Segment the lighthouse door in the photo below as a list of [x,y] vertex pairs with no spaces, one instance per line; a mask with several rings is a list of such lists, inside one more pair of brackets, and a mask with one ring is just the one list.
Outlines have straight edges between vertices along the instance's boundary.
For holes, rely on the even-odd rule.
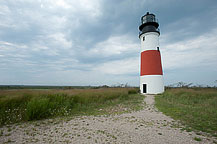
[[145,84],[143,84],[143,93],[147,93],[146,87],[148,86]]

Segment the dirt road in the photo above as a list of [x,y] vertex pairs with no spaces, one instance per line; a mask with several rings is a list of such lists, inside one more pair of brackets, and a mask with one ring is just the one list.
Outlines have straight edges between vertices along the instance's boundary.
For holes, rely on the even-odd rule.
[[[0,128],[1,135],[0,138],[0,143],[8,142],[21,143],[101,143],[120,143],[151,144],[182,144],[205,143],[214,143],[216,139],[203,136],[197,135],[193,132],[182,131],[178,123],[172,119],[157,111],[154,105],[154,95],[147,95],[145,99],[146,104],[143,110],[135,112],[118,115],[104,116],[85,116],[72,118],[69,120],[62,120],[58,119],[52,120],[46,120],[16,125]],[[196,141],[194,137],[200,138],[202,141]]]

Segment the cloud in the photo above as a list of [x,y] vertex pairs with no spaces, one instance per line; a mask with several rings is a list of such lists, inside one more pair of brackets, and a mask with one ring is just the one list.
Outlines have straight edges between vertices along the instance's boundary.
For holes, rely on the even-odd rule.
[[[99,16],[101,12],[100,10],[101,8],[100,1],[96,0],[90,2],[86,0],[71,1],[63,0],[59,0],[55,1],[51,0],[45,1],[35,1],[21,0],[18,2],[11,1],[5,2],[1,1],[0,17],[1,23],[0,27],[1,31],[0,33],[1,43],[1,58],[6,57],[7,65],[11,65],[9,67],[13,68],[13,66],[18,65],[18,56],[20,63],[22,60],[22,66],[20,67],[25,67],[25,65],[31,66],[35,69],[45,66],[48,68],[53,67],[55,70],[58,62],[62,62],[63,66],[58,65],[61,69],[65,69],[67,65],[63,63],[65,59],[70,58],[72,63],[67,67],[72,68],[80,67],[75,57],[77,49],[82,44],[82,40],[76,38],[76,32],[73,31],[79,31],[79,27],[83,27],[85,23],[86,24],[96,21]],[[26,49],[21,48],[25,46]],[[73,64],[73,67],[69,66]],[[82,65],[87,65],[85,64],[79,64]],[[42,68],[45,70],[46,68]]]
[[132,57],[130,58],[124,59],[112,61],[101,64],[95,68],[94,69],[95,71],[99,71],[106,74],[117,75],[129,75],[133,74],[134,75],[139,73],[139,57]]
[[94,71],[98,71],[102,73],[114,75],[127,75],[134,74],[139,72],[139,53],[140,47],[139,43],[135,42],[133,38],[129,35],[125,34],[125,35],[112,36],[107,39],[104,41],[97,43],[87,54],[96,59],[101,59],[96,65],[93,69]]
[[119,55],[125,55],[127,53],[132,53],[132,54],[139,50],[140,45],[139,44],[134,42],[132,37],[129,35],[120,35],[118,36],[112,36],[107,39],[104,41],[98,43],[88,52],[91,54],[95,55],[99,55],[105,57]]
[[[48,35],[44,36],[42,35],[37,38],[39,40],[37,41],[32,42],[35,44],[39,43],[43,43],[44,45],[48,45],[48,46],[61,49],[68,49],[72,48],[73,44],[72,45],[72,40],[67,40],[66,35],[62,33],[55,33]],[[48,42],[50,43],[47,43]]]
[[184,40],[171,43],[163,44],[161,50],[162,50],[163,64],[165,69],[169,69],[184,68],[188,69],[190,67],[213,67],[213,70],[217,70],[217,68],[213,66],[217,64],[217,36],[216,38],[217,33],[217,29],[213,29],[212,31],[198,36],[191,39]]
[[[217,64],[216,59],[216,27],[217,21],[216,16],[216,6],[210,2],[207,2],[207,8],[200,4],[192,9],[192,3],[180,2],[174,2],[174,8],[168,8],[171,1],[167,1],[162,3],[158,3],[147,0],[141,1],[138,0],[134,1],[129,0],[125,1],[75,0],[20,0],[16,1],[10,0],[5,1],[0,1],[0,75],[0,83],[20,84],[21,83],[32,84],[36,83],[40,84],[71,84],[75,85],[102,84],[104,83],[111,84],[118,82],[124,83],[129,82],[136,85],[139,83],[139,70],[140,42],[138,38],[138,28],[140,17],[148,10],[155,13],[160,20],[160,24],[162,32],[160,40],[163,64],[166,71],[181,69],[190,68],[194,71],[193,67],[210,68]],[[178,6],[180,4],[185,5],[185,12],[183,8]],[[216,71],[216,68],[211,69]]]

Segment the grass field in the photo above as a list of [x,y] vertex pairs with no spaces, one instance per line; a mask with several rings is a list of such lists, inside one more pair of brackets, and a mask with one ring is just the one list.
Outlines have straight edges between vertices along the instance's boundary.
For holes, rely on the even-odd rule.
[[156,102],[156,106],[159,110],[177,120],[180,120],[186,127],[185,129],[190,132],[192,129],[200,131],[209,133],[216,137],[217,137],[217,89],[205,88],[186,89],[182,88],[175,88],[173,89],[168,89],[162,94],[155,97]]
[[63,90],[53,89],[20,89],[0,90],[0,125],[10,124],[13,123],[25,121],[29,121],[62,116],[87,115],[93,115],[121,113],[128,111],[140,109],[144,97],[138,94],[138,88],[105,88],[93,89],[87,88],[89,89],[67,89]]

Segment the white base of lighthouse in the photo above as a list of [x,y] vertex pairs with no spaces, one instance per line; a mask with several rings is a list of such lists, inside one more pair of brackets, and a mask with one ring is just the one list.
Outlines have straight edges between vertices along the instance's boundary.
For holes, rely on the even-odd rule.
[[156,94],[163,93],[164,91],[163,76],[161,75],[143,75],[145,76],[140,76],[140,92],[146,94]]

